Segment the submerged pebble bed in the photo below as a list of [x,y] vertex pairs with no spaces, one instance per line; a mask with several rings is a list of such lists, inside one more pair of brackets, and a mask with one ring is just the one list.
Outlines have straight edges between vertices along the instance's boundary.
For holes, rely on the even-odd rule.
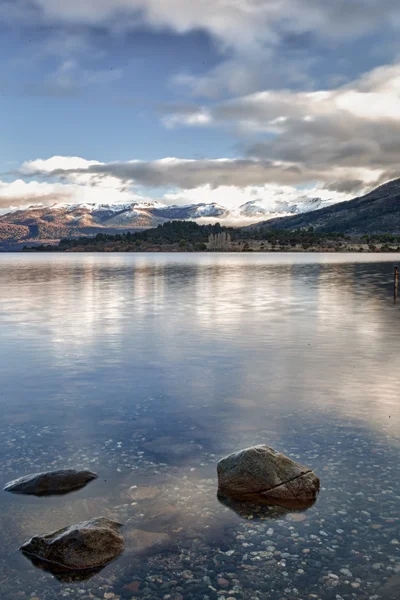
[[[316,425],[307,451],[295,444],[278,449],[314,468],[321,478],[321,492],[314,506],[305,512],[293,512],[277,507],[263,507],[235,502],[223,503],[217,499],[215,467],[219,454],[234,441],[226,439],[217,452],[210,452],[202,443],[196,427],[188,423],[177,443],[172,436],[158,435],[158,421],[149,421],[145,402],[129,419],[120,414],[118,419],[103,419],[103,429],[129,431],[131,435],[92,441],[70,456],[67,465],[62,457],[68,448],[63,431],[54,426],[42,428],[30,423],[1,428],[2,480],[17,472],[33,472],[44,468],[55,469],[63,466],[86,466],[99,472],[99,479],[80,492],[46,502],[21,498],[7,499],[0,518],[4,541],[0,565],[1,599],[51,600],[55,597],[86,600],[151,598],[169,600],[297,599],[334,600],[356,598],[374,600],[380,597],[386,581],[400,576],[400,496],[397,491],[400,471],[391,433],[378,442],[361,430],[355,433],[353,426],[330,422],[328,440],[325,427]],[[16,557],[14,549],[34,533],[44,533],[64,525],[102,514],[122,522],[128,549],[120,559],[86,581],[60,581],[30,565],[27,559]],[[242,443],[262,443],[271,432],[260,432],[242,435]],[[294,416],[291,425],[294,441],[301,433],[301,423]],[[139,547],[130,547],[129,539],[135,540]],[[53,460],[49,460],[49,447],[53,448]]]

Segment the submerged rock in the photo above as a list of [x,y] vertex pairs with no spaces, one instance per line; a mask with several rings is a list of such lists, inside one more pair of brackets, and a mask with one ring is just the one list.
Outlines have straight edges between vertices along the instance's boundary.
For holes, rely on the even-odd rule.
[[55,573],[69,571],[83,571],[98,570],[105,566],[119,556],[124,551],[124,541],[119,531],[122,525],[106,518],[100,517],[61,529],[53,533],[41,536],[35,536],[19,549],[30,558],[35,565]]
[[91,481],[97,478],[96,474],[87,470],[79,471],[71,469],[50,472],[38,473],[25,476],[10,482],[4,487],[4,490],[15,493],[35,495],[40,496],[60,494],[65,494],[69,492],[77,490],[83,487]]
[[236,497],[245,500],[257,501],[257,497],[272,504],[276,504],[295,509],[310,506],[315,499],[319,490],[319,479],[312,470],[295,462],[283,454],[266,445],[257,445],[232,454],[220,460],[217,467],[218,475],[218,490],[219,494]]

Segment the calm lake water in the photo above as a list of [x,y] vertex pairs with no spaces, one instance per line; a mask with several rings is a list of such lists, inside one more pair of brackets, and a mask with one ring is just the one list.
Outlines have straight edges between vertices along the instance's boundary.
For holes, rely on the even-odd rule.
[[[0,483],[37,471],[66,467],[92,469],[100,476],[81,491],[66,496],[39,498],[0,493],[0,596],[2,600],[135,598],[189,600],[224,599],[317,600],[400,598],[400,412],[399,403],[400,313],[392,294],[393,265],[400,262],[400,255],[236,254],[67,254],[45,255],[1,254],[0,259]],[[304,513],[221,505],[216,496],[216,461],[234,450],[265,442],[311,468],[320,476],[322,489],[315,505]],[[122,557],[86,581],[60,581],[19,555],[18,547],[32,536],[101,515],[123,522],[127,548]],[[398,589],[394,596],[381,588],[388,580]]]

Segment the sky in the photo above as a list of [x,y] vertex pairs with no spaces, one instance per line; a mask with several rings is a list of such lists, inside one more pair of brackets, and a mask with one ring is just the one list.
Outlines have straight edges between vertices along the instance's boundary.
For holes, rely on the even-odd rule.
[[318,198],[327,203],[350,199],[400,175],[400,2],[394,0],[195,0],[0,0],[0,213],[37,204],[90,202],[115,203],[158,201],[166,204],[217,203],[231,209],[252,200],[277,213],[285,206]]

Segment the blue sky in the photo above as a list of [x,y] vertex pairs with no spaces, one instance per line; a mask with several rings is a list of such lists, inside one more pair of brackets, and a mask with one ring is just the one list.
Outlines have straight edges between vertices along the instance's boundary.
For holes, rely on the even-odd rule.
[[38,0],[3,0],[0,6],[0,212],[39,203],[98,201],[120,202],[159,199],[166,203],[217,202],[229,207],[255,198],[274,213],[278,200],[291,203],[318,196],[326,202],[344,200],[398,175],[400,116],[399,3],[394,0],[351,0],[198,0],[195,4],[182,0]]

